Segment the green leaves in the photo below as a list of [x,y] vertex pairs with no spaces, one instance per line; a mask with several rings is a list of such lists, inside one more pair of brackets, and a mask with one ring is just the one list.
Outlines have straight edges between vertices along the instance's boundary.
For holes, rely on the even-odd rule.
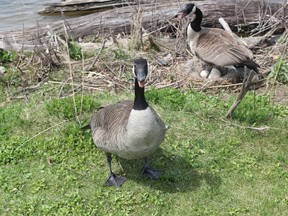
[[[221,100],[215,96],[197,92],[189,91],[183,93],[182,94],[180,90],[167,88],[168,89],[152,89],[146,92],[146,96],[147,100],[153,105],[154,104],[161,106],[163,109],[167,109],[173,111],[177,111],[196,112],[200,115],[204,117],[213,118],[220,118],[224,116],[224,115],[232,104],[234,100],[234,97],[229,97],[228,100]],[[235,111],[233,118],[241,122],[246,122],[255,125],[264,123],[268,121],[271,117],[276,116],[286,116],[288,113],[288,108],[285,106],[277,105],[273,105],[270,101],[269,95],[256,95],[252,93],[248,93],[242,101],[238,108]]]
[[279,57],[278,61],[276,63],[272,68],[270,73],[269,74],[267,78],[268,79],[268,83],[274,84],[277,82],[279,82],[283,84],[288,84],[288,61],[284,59],[282,58],[284,57]]
[[5,65],[8,63],[12,62],[13,61],[17,58],[17,53],[14,51],[7,51],[1,48],[0,49],[0,64]]
[[178,110],[184,109],[183,108],[185,104],[185,98],[184,96],[179,90],[171,88],[166,88],[168,89],[152,89],[146,92],[145,96],[150,103],[159,105],[165,109]]
[[91,111],[96,109],[100,106],[99,102],[95,101],[95,99],[91,97],[87,96],[75,96],[75,102],[73,98],[74,97],[70,97],[58,99],[53,99],[50,101],[46,103],[46,109],[50,115],[60,117],[67,119],[75,118],[78,115],[82,113]]
[[[276,211],[287,215],[287,195],[288,175],[286,162],[288,158],[287,133],[287,110],[285,106],[272,104],[269,95],[259,95],[247,94],[231,120],[223,120],[224,115],[234,100],[234,97],[210,95],[200,92],[190,91],[184,92],[172,88],[152,89],[147,92],[147,99],[169,126],[165,139],[160,148],[148,160],[153,168],[164,171],[160,181],[140,178],[140,171],[143,164],[143,160],[118,160],[113,156],[112,165],[114,172],[128,178],[121,188],[111,188],[102,186],[108,175],[108,170],[105,154],[91,142],[91,130],[83,131],[76,118],[87,120],[100,105],[108,104],[131,96],[126,93],[116,95],[107,93],[61,98],[56,98],[42,102],[43,98],[30,96],[30,103],[12,102],[4,108],[0,108],[0,192],[0,214],[7,215],[120,215],[234,215],[241,214],[262,215],[273,215]],[[251,124],[267,125],[272,128],[266,131],[254,131],[245,127]]]
[[83,58],[83,54],[82,49],[78,44],[77,42],[69,42],[69,52],[70,58],[75,60],[79,60]]

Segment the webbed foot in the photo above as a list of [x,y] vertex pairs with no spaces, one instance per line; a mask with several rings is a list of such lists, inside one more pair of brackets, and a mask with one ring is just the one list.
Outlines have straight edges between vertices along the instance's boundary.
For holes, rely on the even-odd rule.
[[159,179],[161,175],[161,171],[150,168],[148,164],[148,159],[146,158],[144,158],[144,166],[142,171],[142,175],[143,177],[147,177],[155,180],[159,180]]
[[108,178],[104,184],[106,186],[111,186],[120,187],[126,180],[126,178],[122,177],[117,175],[112,172],[111,164],[112,158],[110,153],[106,153],[107,162],[109,167],[109,172],[110,174]]
[[159,180],[162,173],[160,172],[162,171],[151,169],[153,168],[146,167],[146,168],[144,167],[142,171],[142,176],[145,177],[150,178],[155,180]]
[[113,173],[111,173],[109,177],[104,184],[106,186],[111,186],[120,187],[126,180],[127,179],[121,176],[119,176]]

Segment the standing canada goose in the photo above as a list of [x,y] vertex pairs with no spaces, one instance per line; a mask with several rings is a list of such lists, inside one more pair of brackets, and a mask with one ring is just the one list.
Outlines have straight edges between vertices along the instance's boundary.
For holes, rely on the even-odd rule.
[[119,187],[125,182],[126,178],[117,175],[112,172],[111,163],[112,158],[110,154],[115,154],[124,159],[133,159],[144,158],[144,166],[142,171],[142,175],[154,179],[159,179],[161,172],[150,168],[147,161],[147,156],[154,152],[164,140],[166,130],[166,126],[154,110],[150,107],[145,99],[144,90],[145,81],[148,74],[148,67],[147,62],[144,58],[139,58],[134,61],[133,72],[135,76],[135,96],[134,101],[130,100],[126,100],[113,104],[107,106],[99,110],[92,118],[90,124],[92,131],[93,140],[97,147],[105,152],[109,168],[109,177],[105,183],[106,186],[114,186]]
[[203,16],[201,10],[191,3],[188,3],[184,9],[180,11],[180,18],[184,18],[186,16],[191,13],[195,14],[195,18],[188,26],[187,30],[187,34],[189,46],[193,54],[194,54],[208,65],[209,70],[211,70],[213,65],[218,66],[228,66],[241,67],[248,66],[246,67],[253,70],[257,73],[259,65],[252,60],[254,54],[233,36],[228,32],[223,29],[215,28],[207,28],[201,27],[201,24]]

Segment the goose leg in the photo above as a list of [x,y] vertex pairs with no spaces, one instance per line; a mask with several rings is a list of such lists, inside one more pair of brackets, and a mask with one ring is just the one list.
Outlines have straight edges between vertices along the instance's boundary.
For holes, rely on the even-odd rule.
[[147,177],[155,180],[159,180],[159,179],[161,175],[161,171],[155,170],[149,167],[148,162],[148,160],[146,156],[144,159],[144,164],[142,172],[142,176],[145,177]]
[[110,153],[106,153],[107,162],[109,167],[109,173],[110,173],[108,178],[104,184],[106,186],[111,186],[120,187],[126,180],[126,178],[122,177],[117,175],[112,172],[111,164],[112,158]]

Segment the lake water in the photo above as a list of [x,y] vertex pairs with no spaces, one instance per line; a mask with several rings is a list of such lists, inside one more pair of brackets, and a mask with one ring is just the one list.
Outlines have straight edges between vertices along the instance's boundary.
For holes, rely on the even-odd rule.
[[41,24],[50,22],[56,20],[61,20],[60,16],[56,17],[52,16],[42,16],[36,13],[45,6],[42,4],[47,3],[56,2],[60,2],[60,0],[0,0],[0,10],[1,8],[0,17],[0,32],[4,31],[21,29],[37,25],[37,21]]
[[[0,32],[4,31],[22,29],[23,27],[26,28],[37,25],[37,22],[41,24],[49,23],[49,22],[57,20],[61,20],[61,16],[42,16],[36,13],[41,9],[44,8],[43,4],[46,3],[57,2],[61,2],[61,0],[0,0]],[[286,0],[268,0],[271,2],[275,2],[282,3]]]

